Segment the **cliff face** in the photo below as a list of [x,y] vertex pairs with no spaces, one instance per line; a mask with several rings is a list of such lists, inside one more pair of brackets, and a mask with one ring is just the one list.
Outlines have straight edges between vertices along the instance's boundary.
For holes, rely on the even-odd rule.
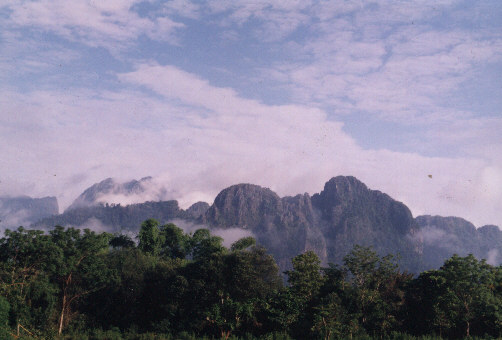
[[328,246],[328,259],[335,263],[341,263],[344,257],[352,248],[356,244],[372,247],[381,254],[393,253],[400,254],[402,266],[414,271],[420,267],[420,263],[417,259],[417,255],[421,250],[421,244],[420,239],[408,237],[417,233],[418,228],[409,209],[405,205],[378,191],[370,190],[361,182],[353,177],[345,177],[339,176],[327,182],[322,192],[313,196],[313,206],[321,212],[322,218],[320,225]]
[[320,257],[323,262],[341,263],[344,257],[352,248],[354,244],[371,246],[383,254],[399,252],[403,256],[404,265],[411,270],[418,269],[419,264],[416,260],[416,253],[420,248],[420,242],[406,235],[416,233],[417,227],[409,210],[404,204],[395,201],[381,192],[369,190],[364,184],[353,177],[345,177],[339,176],[327,182],[322,192],[311,197],[307,194],[281,198],[271,190],[248,184],[236,185],[222,191],[216,198],[214,203],[202,218],[203,222],[215,227],[237,227],[249,229],[255,234],[259,242],[269,249],[283,269],[289,265],[290,258],[307,250],[314,250]]
[[26,226],[40,219],[50,216],[58,214],[59,209],[56,197],[33,198],[26,196],[21,196],[17,197],[0,197],[0,227],[7,228],[16,228],[19,226]]
[[190,206],[186,211],[186,213],[189,218],[196,219],[201,218],[206,212],[209,208],[209,204],[205,202],[199,201]]
[[445,258],[449,258],[454,254],[465,256],[469,254],[473,254],[480,259],[487,259],[490,264],[499,264],[502,259],[502,233],[497,226],[484,226],[478,229],[471,223],[461,218],[457,217],[427,216],[417,216],[416,221],[420,228],[420,233],[423,240],[424,248],[423,261],[427,269],[436,268],[442,265]]
[[110,232],[129,231],[138,232],[142,222],[149,218],[153,218],[163,223],[176,218],[189,218],[185,211],[179,208],[178,201],[147,202],[139,204],[133,204],[125,206],[117,205],[100,205],[81,207],[68,210],[62,214],[41,219],[30,226],[34,228],[50,228],[56,225],[66,226],[83,227],[91,229]]
[[225,189],[217,195],[213,204],[204,215],[204,222],[209,220],[212,225],[217,225],[224,228],[237,227],[254,230],[258,228],[266,228],[266,225],[282,210],[281,199],[273,191],[251,184],[238,184]]
[[[478,257],[487,259],[490,264],[500,264],[502,260],[502,232],[497,226],[485,226],[477,229],[469,222],[458,217],[420,216],[414,219],[409,209],[402,203],[379,191],[372,190],[354,177],[339,176],[329,180],[321,192],[311,196],[307,193],[290,197],[280,197],[270,189],[250,184],[238,184],[222,190],[211,206],[204,202],[197,202],[186,210],[180,209],[176,201],[148,202],[124,206],[112,204],[83,205],[69,209],[60,215],[50,216],[57,213],[57,201],[53,198],[10,201],[7,205],[0,198],[0,204],[14,210],[18,207],[29,207],[33,213],[29,218],[46,217],[31,226],[36,227],[52,227],[56,225],[86,227],[113,232],[128,230],[136,233],[144,220],[154,218],[163,223],[176,219],[186,220],[213,228],[241,228],[251,231],[259,243],[266,247],[274,256],[282,271],[290,268],[291,258],[308,250],[315,251],[323,263],[342,263],[345,255],[350,252],[355,244],[372,247],[381,255],[392,254],[399,255],[401,269],[416,273],[425,270],[440,267],[444,261],[455,253],[464,256],[471,253]],[[118,186],[111,180],[105,180],[86,190],[80,197],[85,202],[95,202],[101,193],[117,190],[123,193],[141,190],[145,178],[140,181],[132,181]]]

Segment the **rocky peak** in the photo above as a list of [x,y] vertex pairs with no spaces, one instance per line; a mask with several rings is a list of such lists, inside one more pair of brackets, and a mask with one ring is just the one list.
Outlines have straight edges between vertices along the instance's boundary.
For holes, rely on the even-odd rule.
[[340,223],[345,219],[355,216],[364,217],[369,221],[378,221],[387,223],[389,225],[381,227],[388,228],[390,227],[397,231],[404,233],[409,232],[414,224],[413,218],[411,212],[403,203],[396,201],[389,196],[379,191],[368,189],[366,185],[354,177],[350,176],[339,176],[331,179],[324,185],[324,190],[312,197],[312,205],[321,211],[323,219],[330,221],[331,225],[336,225]]
[[350,176],[347,177],[343,176],[339,176],[331,179],[325,183],[324,188],[321,193],[313,195],[312,200],[314,205],[322,211],[324,217],[328,218],[332,217],[333,213],[332,209],[337,206],[346,205],[362,199],[368,194],[369,190],[365,185],[354,177]]
[[144,192],[144,184],[151,181],[152,180],[152,176],[142,177],[139,181],[137,180],[132,180],[121,185],[124,191],[129,194],[139,194],[143,192]]
[[269,189],[250,184],[238,184],[225,189],[219,193],[215,199],[214,203],[207,211],[204,218],[205,222],[223,227],[239,226],[246,228],[255,228],[265,219],[276,214],[281,208],[281,200],[278,195]]
[[105,195],[120,195],[127,196],[140,194],[145,191],[145,184],[151,181],[152,177],[145,177],[140,180],[133,180],[123,183],[117,183],[113,178],[108,178],[87,188],[66,210],[67,211],[80,207],[92,206],[101,203],[100,199]]
[[349,200],[353,199],[358,196],[366,194],[369,191],[366,185],[353,176],[339,176],[331,178],[328,182],[325,183],[324,189],[320,194],[337,200]]
[[209,204],[205,202],[200,201],[191,205],[186,211],[186,212],[190,218],[197,219],[204,215],[209,208]]
[[421,216],[417,216],[416,220],[419,226],[424,227],[435,228],[451,233],[461,233],[465,235],[470,235],[474,236],[476,233],[476,229],[474,225],[470,222],[462,218],[458,217],[448,216],[450,217],[436,216],[425,215]]
[[501,234],[501,231],[499,227],[495,225],[487,225],[480,227],[478,230],[479,233],[487,235],[497,235]]

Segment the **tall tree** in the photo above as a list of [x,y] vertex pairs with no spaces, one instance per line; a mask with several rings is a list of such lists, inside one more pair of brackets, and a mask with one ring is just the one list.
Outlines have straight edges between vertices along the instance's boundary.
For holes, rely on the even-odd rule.
[[206,260],[210,258],[214,254],[223,254],[228,250],[222,245],[223,239],[220,237],[211,235],[210,230],[203,228],[195,231],[190,241],[189,242],[193,260]]
[[11,321],[14,327],[19,323],[31,329],[36,328],[42,329],[47,327],[48,320],[55,306],[55,298],[56,288],[50,283],[46,274],[51,265],[50,258],[56,250],[49,236],[38,230],[28,230],[20,227],[15,231],[6,230],[4,238],[0,239],[0,287],[2,294],[9,299]]
[[351,292],[353,296],[354,308],[353,313],[359,313],[360,324],[370,333],[386,334],[393,329],[397,327],[400,321],[398,318],[404,305],[404,288],[412,276],[408,274],[399,272],[398,267],[393,256],[389,255],[381,257],[374,251],[371,248],[363,247],[356,245],[350,253],[344,257],[344,261],[345,267],[349,274],[348,278],[352,288]]
[[292,260],[293,270],[286,272],[288,276],[288,280],[291,289],[296,296],[305,302],[313,298],[318,293],[323,281],[323,277],[321,272],[320,261],[319,257],[312,251],[308,251],[303,254],[295,256]]
[[172,223],[170,223],[160,227],[160,238],[162,242],[161,247],[161,255],[171,258],[179,258],[183,259],[187,256],[190,251],[190,235],[185,234],[183,230]]
[[455,322],[458,334],[463,329],[463,335],[467,337],[471,335],[472,327],[473,323],[479,323],[485,311],[485,308],[492,303],[493,297],[493,292],[492,288],[495,283],[495,273],[492,267],[483,260],[479,262],[472,254],[465,257],[460,257],[456,255],[449,259],[445,263],[440,269],[440,274],[444,278],[445,288],[445,293],[438,298],[442,308],[448,310],[451,317]]
[[111,235],[104,233],[98,234],[85,228],[83,235],[80,230],[71,228],[65,229],[61,226],[57,226],[50,232],[51,240],[55,246],[55,251],[50,259],[51,265],[51,275],[53,279],[60,287],[60,313],[58,325],[58,334],[62,333],[64,327],[70,320],[72,305],[79,299],[88,294],[104,287],[105,283],[109,276],[109,272],[106,266],[103,255],[107,252]]
[[138,248],[142,251],[150,254],[155,256],[159,255],[163,241],[159,226],[160,224],[157,220],[153,219],[148,219],[142,223],[138,236],[139,241]]

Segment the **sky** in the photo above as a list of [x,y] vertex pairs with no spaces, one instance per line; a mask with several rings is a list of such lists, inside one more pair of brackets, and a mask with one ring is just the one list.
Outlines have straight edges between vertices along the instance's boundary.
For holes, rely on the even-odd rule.
[[163,192],[163,199],[177,199],[184,208],[199,200],[211,203],[219,191],[236,183],[253,183],[275,190],[280,196],[320,192],[325,182],[337,175],[350,175],[406,204],[415,216],[425,214],[462,217],[478,225],[502,223],[502,2],[496,1],[233,1],[39,0],[1,0],[0,13],[0,195],[57,196],[62,211],[87,187],[110,176],[122,181],[154,176],[152,192]]

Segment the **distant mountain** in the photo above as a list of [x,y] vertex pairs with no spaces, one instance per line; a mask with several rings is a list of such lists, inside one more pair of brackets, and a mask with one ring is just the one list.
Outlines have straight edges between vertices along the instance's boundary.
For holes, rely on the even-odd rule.
[[195,220],[199,218],[206,213],[206,212],[209,208],[210,207],[208,203],[199,201],[195,203],[186,210],[186,213],[187,217]]
[[56,197],[33,198],[26,196],[10,197],[4,196],[0,198],[0,226],[2,229],[7,228],[15,228],[22,225],[28,225],[36,221],[46,217],[58,214],[59,211],[58,204]]
[[442,265],[445,258],[448,258],[455,254],[462,256],[472,254],[481,259],[487,259],[490,264],[499,264],[502,260],[502,231],[496,226],[484,226],[478,229],[471,223],[461,218],[457,217],[425,216],[417,216],[416,221],[420,228],[420,236],[423,242],[423,263],[430,267],[426,269],[436,268]]
[[108,203],[119,203],[114,201],[114,197],[118,202],[122,198],[130,196],[139,195],[146,191],[146,186],[151,183],[152,177],[144,177],[144,178],[123,183],[117,183],[113,178],[108,178],[100,182],[93,185],[84,191],[65,211],[69,211],[78,208],[91,206]]
[[149,218],[154,218],[163,224],[174,219],[180,219],[191,221],[201,217],[202,211],[202,202],[197,203],[185,211],[179,208],[177,201],[173,200],[171,201],[147,202],[122,206],[119,204],[102,204],[91,206],[79,207],[66,211],[62,214],[42,219],[31,225],[31,228],[49,228],[57,225],[96,229],[109,232],[119,232],[130,231],[136,233],[139,229],[142,222]]
[[322,192],[311,197],[307,194],[281,198],[271,190],[250,184],[235,185],[222,191],[216,198],[214,203],[200,220],[213,227],[226,228],[242,228],[251,230],[258,241],[270,250],[282,268],[286,268],[289,264],[290,258],[307,250],[314,250],[320,257],[323,262],[341,263],[344,257],[352,248],[354,244],[371,246],[380,253],[400,253],[402,257],[401,264],[409,270],[416,271],[421,267],[418,255],[422,250],[422,244],[419,239],[408,236],[418,234],[419,228],[407,206],[378,191],[371,190],[355,178],[339,176],[332,179],[326,183]]
[[214,228],[238,228],[247,230],[273,254],[282,270],[289,269],[291,258],[307,250],[314,250],[319,256],[323,263],[342,263],[344,257],[355,244],[372,247],[381,255],[398,254],[401,268],[416,273],[428,269],[440,267],[444,261],[455,253],[462,255],[472,253],[479,258],[485,258],[492,264],[502,263],[502,232],[497,226],[485,226],[477,229],[469,222],[457,217],[421,216],[414,218],[406,205],[379,191],[372,190],[354,177],[337,176],[329,180],[321,192],[311,196],[307,193],[290,197],[280,197],[270,189],[251,184],[240,184],[229,187],[220,192],[211,206],[204,202],[198,202],[185,210],[179,208],[177,201],[148,202],[124,206],[99,202],[105,195],[118,194],[124,195],[138,193],[148,184],[149,178],[120,184],[108,179],[90,187],[76,200],[73,206],[60,215],[45,218],[34,224],[33,227],[51,227],[55,225],[86,227],[109,231],[130,231],[136,233],[144,220],[154,218],[163,223],[177,219],[180,224],[183,220]]

